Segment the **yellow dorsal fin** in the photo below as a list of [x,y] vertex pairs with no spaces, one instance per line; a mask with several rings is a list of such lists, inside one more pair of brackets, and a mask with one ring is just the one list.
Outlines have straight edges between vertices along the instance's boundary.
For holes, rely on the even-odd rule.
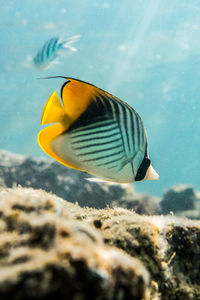
[[76,120],[78,119],[80,115],[84,112],[92,101],[95,101],[95,97],[97,93],[97,88],[96,87],[85,82],[84,82],[74,79],[69,78],[69,82],[68,80],[63,86],[61,90],[62,99],[64,107],[65,114],[70,118],[70,122],[71,124]]
[[64,117],[65,113],[62,105],[56,92],[55,90],[50,96],[47,101],[43,109],[41,120],[41,125],[44,125],[52,123],[61,123]]

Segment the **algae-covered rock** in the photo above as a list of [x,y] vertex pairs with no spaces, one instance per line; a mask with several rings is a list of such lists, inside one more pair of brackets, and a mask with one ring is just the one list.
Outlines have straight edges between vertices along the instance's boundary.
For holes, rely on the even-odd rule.
[[151,282],[151,295],[149,299],[160,299],[165,300],[174,299],[179,300],[200,299],[200,277],[199,273],[200,267],[200,222],[171,216],[141,216],[125,209],[116,208],[97,211],[85,209],[84,215],[82,211],[81,216],[95,226],[103,236],[105,243],[122,249],[132,256],[138,258],[143,262],[150,274]]
[[142,263],[137,259],[114,247],[105,246],[101,233],[87,222],[81,220],[82,210],[78,205],[74,205],[46,192],[29,189],[18,189],[8,190],[3,189],[0,193],[0,299],[24,300],[29,299],[68,299],[72,300],[97,299],[114,299],[143,299],[148,297],[148,285],[149,275]]
[[134,210],[137,213],[143,215],[157,215],[161,214],[160,199],[159,197],[154,196],[141,193],[138,193],[134,192],[134,196],[132,197],[123,197],[116,200],[113,200],[111,204],[112,207],[121,207]]
[[109,299],[180,300],[200,299],[200,278],[199,274],[200,266],[200,222],[172,216],[142,216],[123,208],[110,208],[102,209],[82,208],[45,192],[21,188],[4,190],[0,191],[0,299],[46,299],[50,297],[61,299]]

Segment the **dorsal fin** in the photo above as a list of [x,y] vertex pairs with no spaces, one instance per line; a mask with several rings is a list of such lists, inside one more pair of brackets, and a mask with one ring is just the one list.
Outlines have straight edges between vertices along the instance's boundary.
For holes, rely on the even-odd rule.
[[54,123],[61,123],[63,119],[64,115],[64,110],[62,105],[56,92],[55,90],[50,96],[47,101],[43,109],[42,114],[41,121],[41,125],[44,125]]

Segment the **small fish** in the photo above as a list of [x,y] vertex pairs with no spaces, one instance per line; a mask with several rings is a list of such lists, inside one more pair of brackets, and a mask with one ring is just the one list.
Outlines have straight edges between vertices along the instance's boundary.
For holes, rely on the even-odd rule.
[[68,49],[72,51],[76,51],[78,50],[74,47],[70,45],[80,38],[80,35],[77,35],[62,41],[57,37],[52,38],[45,42],[45,43],[42,48],[38,51],[36,55],[33,59],[33,61],[36,67],[40,69],[47,69],[52,63],[56,63],[56,59],[60,53],[61,50]]
[[143,180],[157,180],[159,176],[153,168],[149,159],[146,132],[142,120],[136,111],[126,103],[109,93],[89,83],[76,79],[67,77],[57,76],[66,80],[61,89],[62,104],[55,90],[51,95],[47,101],[43,109],[41,121],[41,125],[56,123],[41,130],[38,135],[38,141],[41,148],[49,155],[59,162],[71,168],[79,170],[99,177],[95,181],[108,181],[120,183],[125,183]]

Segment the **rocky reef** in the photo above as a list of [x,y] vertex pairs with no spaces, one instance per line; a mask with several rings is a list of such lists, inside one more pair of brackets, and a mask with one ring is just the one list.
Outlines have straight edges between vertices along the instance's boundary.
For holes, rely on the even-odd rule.
[[92,299],[97,300],[196,300],[200,299],[200,220],[200,193],[191,186],[180,185],[172,187],[165,191],[162,198],[136,193],[132,185],[88,182],[84,173],[69,169],[51,160],[39,159],[0,151],[0,299],[25,300],[69,299],[76,300]]
[[0,195],[0,299],[4,300],[41,299],[70,299],[74,300],[91,299],[141,299],[147,296],[148,292],[149,275],[146,269],[138,259],[130,256],[121,250],[104,244],[101,234],[86,222],[80,221],[81,215],[80,207],[73,205],[43,191],[37,191],[19,188],[14,190],[1,190]]
[[123,208],[109,208],[103,209],[83,208],[78,205],[63,200],[52,194],[39,190],[20,188],[13,189],[1,189],[0,194],[0,299],[24,300],[29,299],[89,299],[141,299],[145,300],[174,299],[179,300],[200,299],[200,278],[199,274],[200,264],[200,222],[171,216],[142,216]]

